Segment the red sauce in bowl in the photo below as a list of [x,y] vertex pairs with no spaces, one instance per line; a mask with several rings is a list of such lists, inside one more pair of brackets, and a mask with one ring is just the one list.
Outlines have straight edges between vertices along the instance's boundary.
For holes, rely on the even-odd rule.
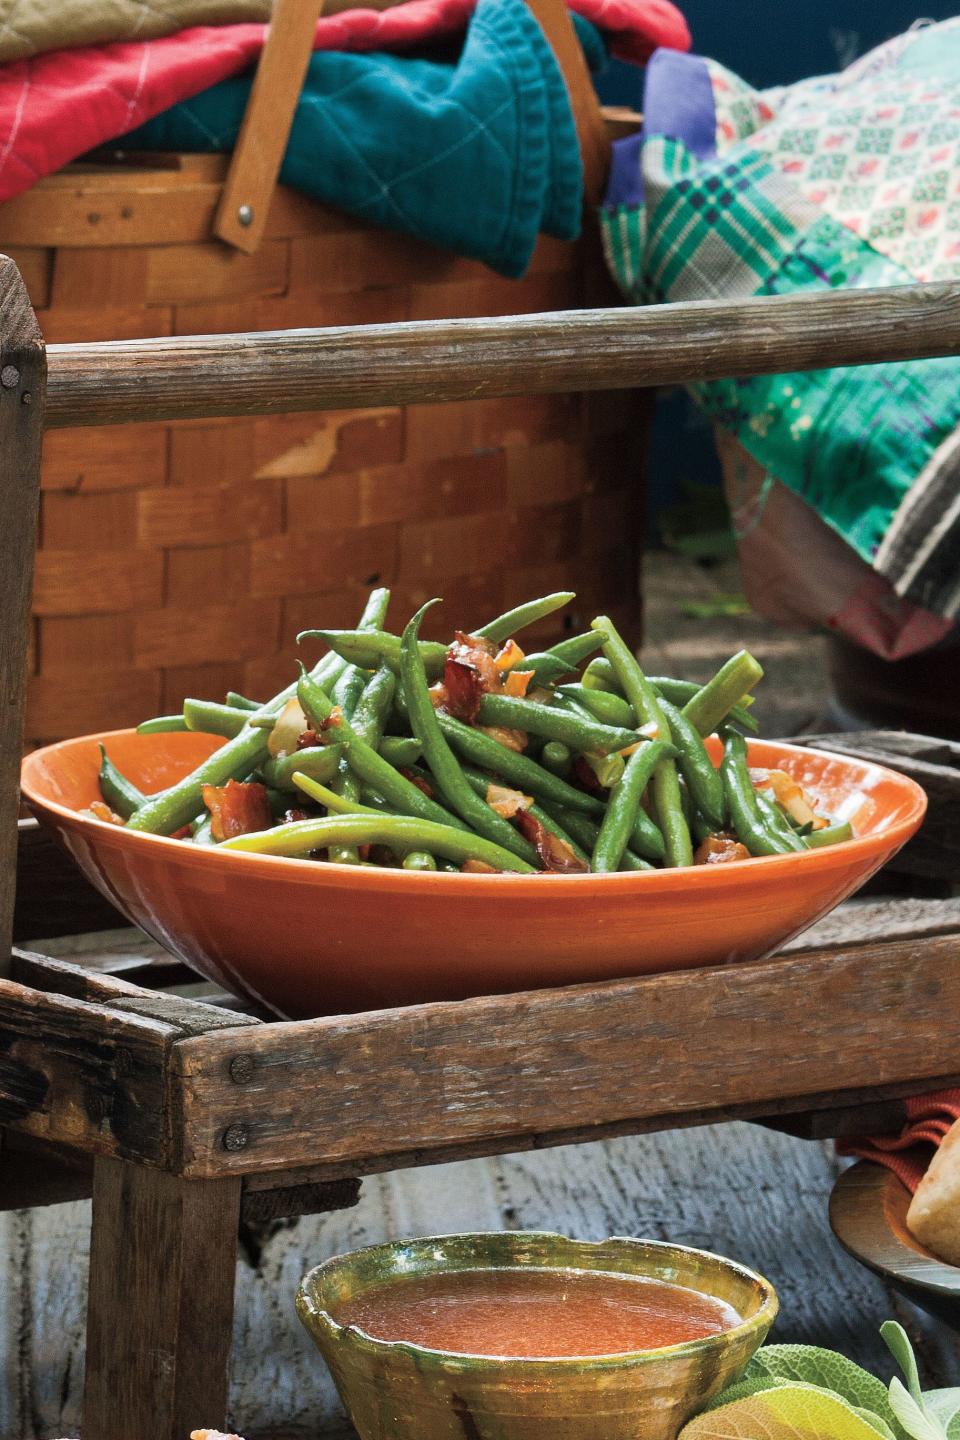
[[713,1297],[658,1280],[596,1272],[525,1268],[512,1270],[468,1270],[400,1278],[357,1295],[334,1313],[338,1324],[358,1327],[377,1340],[410,1342],[435,1350],[497,1358],[554,1358],[624,1354],[688,1342],[721,1333],[741,1323],[741,1317],[731,1306]]

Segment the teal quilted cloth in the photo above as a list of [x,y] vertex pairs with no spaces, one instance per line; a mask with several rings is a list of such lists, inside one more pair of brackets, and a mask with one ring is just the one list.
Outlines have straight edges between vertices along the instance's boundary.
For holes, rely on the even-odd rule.
[[[577,137],[562,76],[550,48],[523,0],[478,0],[460,53],[451,59],[331,52],[315,52],[297,109],[281,174],[282,182],[388,229],[404,232],[484,262],[508,277],[525,273],[540,230],[566,240],[578,236],[582,209],[582,172]],[[250,78],[225,81],[157,117],[123,139],[126,148],[205,152],[232,151],[250,92]],[[573,17],[589,62],[595,70],[605,62],[605,49],[597,31],[580,17]]]

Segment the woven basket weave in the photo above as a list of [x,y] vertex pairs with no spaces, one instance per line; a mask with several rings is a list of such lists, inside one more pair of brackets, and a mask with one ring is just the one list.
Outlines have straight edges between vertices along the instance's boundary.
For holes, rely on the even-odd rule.
[[[353,623],[371,584],[393,586],[396,620],[435,594],[447,601],[434,629],[473,624],[521,598],[562,586],[578,590],[580,619],[606,609],[637,634],[638,464],[646,399],[622,393],[523,398],[363,411],[53,432],[46,436],[26,740],[32,745],[177,709],[187,693],[218,697],[230,686],[262,698],[291,679],[295,632],[304,627]],[[529,312],[608,302],[598,247],[542,240],[527,279],[503,281],[484,267],[374,229],[282,189],[274,197],[266,239],[253,256],[230,250],[210,234],[227,162],[221,157],[161,157],[154,168],[74,167],[0,208],[0,242],[23,272],[48,343]]]

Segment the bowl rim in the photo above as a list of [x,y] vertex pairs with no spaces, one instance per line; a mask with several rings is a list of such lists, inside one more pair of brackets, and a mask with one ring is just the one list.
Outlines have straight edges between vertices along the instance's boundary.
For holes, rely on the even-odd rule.
[[[135,726],[74,737],[37,749],[24,757],[21,768],[21,793],[35,815],[55,815],[73,829],[99,834],[116,848],[165,846],[192,865],[206,866],[210,871],[223,867],[256,867],[262,875],[278,864],[292,881],[341,885],[348,876],[354,886],[398,890],[470,887],[470,892],[500,892],[505,884],[526,888],[535,885],[537,895],[552,896],[572,882],[581,893],[594,886],[606,891],[654,885],[668,893],[689,888],[693,877],[707,893],[736,885],[763,866],[763,874],[789,876],[799,863],[808,871],[833,868],[839,864],[863,862],[868,856],[900,847],[916,832],[927,810],[927,793],[909,776],[875,762],[778,740],[747,737],[748,759],[753,745],[769,746],[787,754],[813,758],[876,773],[879,779],[892,781],[912,802],[905,814],[873,834],[859,836],[835,846],[826,846],[800,852],[754,857],[726,864],[606,873],[551,874],[547,872],[479,874],[407,871],[401,868],[361,867],[282,856],[225,850],[220,847],[192,847],[170,837],[118,827],[39,794],[31,779],[36,768],[67,747],[106,742],[113,738],[136,736]],[[175,732],[221,741],[222,737],[196,732]]]
[[[403,1353],[429,1360],[437,1368],[493,1370],[506,1378],[513,1368],[542,1368],[556,1374],[566,1370],[602,1372],[639,1367],[658,1362],[691,1358],[749,1340],[759,1330],[760,1344],[779,1313],[779,1298],[771,1282],[742,1263],[703,1248],[650,1239],[615,1235],[596,1241],[577,1239],[552,1230],[458,1232],[385,1242],[336,1255],[311,1268],[302,1278],[295,1297],[298,1315],[310,1333],[317,1324],[331,1341],[346,1344],[371,1357]],[[596,1249],[613,1244],[668,1254],[703,1257],[752,1285],[761,1295],[759,1310],[739,1324],[710,1336],[652,1349],[600,1355],[581,1355],[554,1357],[492,1356],[433,1348],[410,1341],[379,1339],[358,1326],[339,1324],[328,1310],[316,1304],[308,1289],[318,1278],[357,1258],[418,1246],[442,1245],[454,1241],[484,1240],[493,1236],[567,1243]],[[549,1265],[531,1268],[570,1270],[577,1266]]]

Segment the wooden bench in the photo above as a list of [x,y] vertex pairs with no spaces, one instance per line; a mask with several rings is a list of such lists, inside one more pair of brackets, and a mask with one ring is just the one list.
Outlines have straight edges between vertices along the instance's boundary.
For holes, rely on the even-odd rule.
[[[201,1414],[207,1423],[225,1413],[237,1228],[241,1215],[293,1214],[351,1203],[364,1173],[737,1117],[773,1119],[808,1114],[887,1104],[917,1090],[960,1081],[960,951],[952,933],[843,945],[742,966],[284,1024],[12,948],[18,759],[39,454],[43,425],[66,426],[639,385],[956,352],[960,347],[960,287],[945,285],[805,297],[500,319],[52,347],[47,358],[15,265],[0,260],[0,697],[0,1120],[7,1134],[3,1175],[12,1203],[94,1194],[84,1430],[96,1440],[180,1440]],[[21,832],[19,905],[23,935],[99,927],[100,905],[29,825]]]

